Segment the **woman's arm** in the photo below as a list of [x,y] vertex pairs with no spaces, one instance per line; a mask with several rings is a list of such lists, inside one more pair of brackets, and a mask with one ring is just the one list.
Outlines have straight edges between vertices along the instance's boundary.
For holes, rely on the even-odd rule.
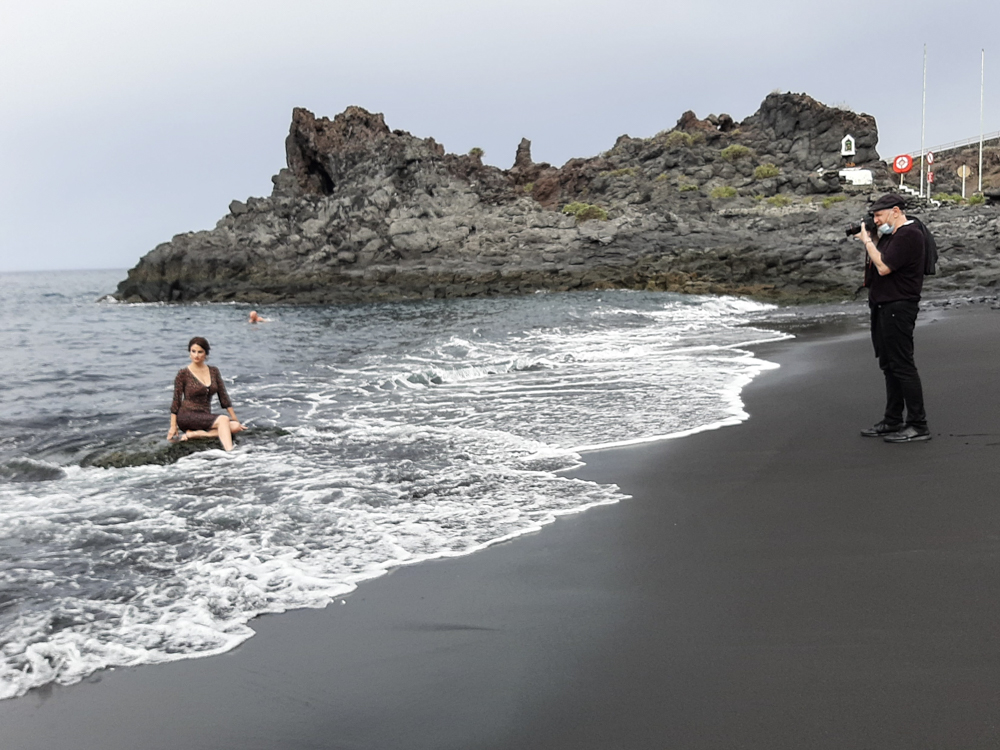
[[218,396],[220,404],[223,408],[228,410],[232,416],[232,403],[221,375],[218,369],[213,367],[211,370],[217,389]]
[[170,411],[172,415],[176,415],[180,409],[185,393],[185,386],[183,374],[183,370],[180,370],[175,377],[173,398]]
[[212,374],[217,388],[220,405],[227,410],[231,420],[235,422],[239,421],[233,408],[231,400],[226,389],[225,385],[218,368],[212,368]]
[[175,378],[173,400],[171,406],[171,421],[167,439],[170,440],[178,433],[177,418],[177,412],[179,411],[184,395],[184,383],[183,372],[179,371]]

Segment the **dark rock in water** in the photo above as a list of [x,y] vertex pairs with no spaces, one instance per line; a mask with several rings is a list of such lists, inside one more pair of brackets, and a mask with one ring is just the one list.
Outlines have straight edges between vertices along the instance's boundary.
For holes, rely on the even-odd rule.
[[16,459],[0,465],[0,482],[34,482],[51,481],[63,478],[65,474],[64,470],[56,466],[28,459]]
[[[861,219],[874,193],[889,191],[895,185],[875,148],[879,136],[873,116],[827,107],[803,94],[770,94],[755,114],[736,124],[728,114],[701,119],[686,111],[675,127],[648,138],[620,137],[609,151],[590,159],[572,159],[559,168],[532,161],[530,140],[522,139],[509,171],[482,164],[479,154],[452,155],[431,138],[421,139],[387,126],[383,117],[352,106],[332,120],[295,108],[286,145],[287,168],[275,175],[271,197],[234,201],[214,230],[179,235],[145,255],[118,288],[116,298],[129,301],[219,301],[323,303],[530,293],[534,291],[615,288],[741,294],[785,302],[843,299],[855,295],[862,279],[863,252],[860,243],[844,239],[843,225]],[[997,209],[980,206],[974,220],[949,208],[929,209],[920,215],[937,234],[943,262],[930,290],[990,288],[999,282]],[[857,150],[853,163],[872,171],[882,188],[845,185],[838,180],[841,140],[853,135]]]
[[85,467],[112,468],[122,468],[147,465],[163,465],[175,463],[179,459],[197,452],[221,448],[217,439],[197,439],[176,443],[171,443],[162,439],[151,439],[141,440],[113,450],[95,452],[85,457],[79,464]]
[[[186,456],[206,450],[221,449],[220,440],[213,438],[202,438],[173,443],[161,438],[149,437],[121,444],[116,447],[93,452],[82,459],[80,465],[84,467],[113,468],[122,468],[149,465],[165,465],[174,463]],[[234,441],[237,445],[243,442],[251,443],[265,439],[288,435],[288,431],[278,428],[259,428],[239,434]]]

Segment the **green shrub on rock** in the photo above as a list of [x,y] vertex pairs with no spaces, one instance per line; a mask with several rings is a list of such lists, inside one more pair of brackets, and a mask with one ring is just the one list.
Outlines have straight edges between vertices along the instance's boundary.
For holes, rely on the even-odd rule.
[[792,199],[785,195],[777,194],[767,199],[769,204],[776,207],[782,207],[790,205],[792,203]]
[[754,172],[755,179],[759,180],[776,177],[780,173],[780,169],[772,163],[767,163],[757,166]]
[[964,201],[960,193],[952,193],[942,192],[934,194],[934,198],[940,201],[959,203]]
[[468,155],[477,158],[482,158],[485,153],[483,149],[479,147],[473,147],[468,153]]
[[985,198],[983,194],[977,193],[968,198],[968,203],[971,205],[981,205],[985,203]]
[[670,147],[691,146],[694,142],[694,137],[691,135],[682,131],[672,130],[666,136],[664,140],[665,146]]
[[721,150],[721,154],[722,158],[730,162],[734,162],[739,159],[749,156],[752,152],[751,148],[738,144],[732,144]]
[[682,183],[678,185],[679,192],[697,191],[699,187],[695,184],[689,183]]
[[847,196],[843,195],[836,195],[832,196],[829,196],[823,199],[822,204],[821,204],[824,209],[828,209],[837,203],[842,202],[847,200]]
[[562,213],[574,216],[578,224],[590,220],[595,220],[606,221],[608,217],[607,211],[599,206],[578,202],[572,202],[563,207]]
[[731,199],[736,197],[737,193],[736,189],[731,186],[719,186],[711,190],[710,196],[714,199]]

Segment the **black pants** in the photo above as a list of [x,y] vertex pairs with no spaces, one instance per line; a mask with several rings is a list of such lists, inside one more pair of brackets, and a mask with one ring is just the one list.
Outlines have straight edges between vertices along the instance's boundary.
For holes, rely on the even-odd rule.
[[926,428],[926,421],[921,382],[914,360],[913,332],[918,312],[918,302],[904,300],[871,305],[871,332],[874,349],[885,378],[886,388],[886,398],[885,421],[892,424],[903,423],[904,404],[906,412],[906,424],[921,428]]

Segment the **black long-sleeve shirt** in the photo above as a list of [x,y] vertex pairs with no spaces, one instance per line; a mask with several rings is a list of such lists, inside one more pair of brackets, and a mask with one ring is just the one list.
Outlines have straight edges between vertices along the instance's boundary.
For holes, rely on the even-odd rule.
[[898,228],[894,233],[880,238],[877,247],[884,263],[892,272],[883,276],[869,259],[866,269],[866,285],[869,289],[869,304],[881,304],[902,300],[919,301],[924,278],[925,248],[925,241],[923,232],[917,224],[911,221]]

